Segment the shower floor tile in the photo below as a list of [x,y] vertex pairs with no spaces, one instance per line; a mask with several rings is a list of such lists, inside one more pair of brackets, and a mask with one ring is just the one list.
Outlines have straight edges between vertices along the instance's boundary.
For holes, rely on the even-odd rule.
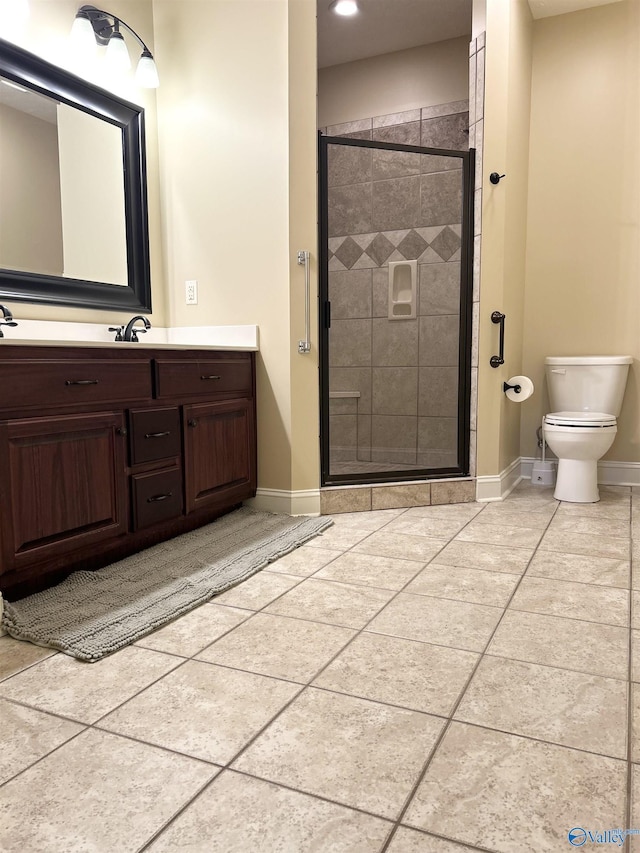
[[[239,586],[102,662],[90,665],[7,637],[0,638],[0,745],[2,753],[0,849],[11,851],[142,851],[205,850],[209,853],[308,851],[363,853],[461,853],[467,851],[558,853],[570,849],[569,830],[640,829],[640,593],[640,573],[631,581],[632,533],[640,540],[640,488],[602,487],[600,504],[558,504],[549,489],[522,484],[502,503],[425,506],[336,515],[334,527]],[[627,845],[640,853],[640,835]]]

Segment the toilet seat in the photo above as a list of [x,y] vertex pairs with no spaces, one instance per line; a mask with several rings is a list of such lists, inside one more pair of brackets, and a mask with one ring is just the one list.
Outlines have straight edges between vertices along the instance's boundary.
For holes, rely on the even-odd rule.
[[607,428],[616,427],[617,424],[616,417],[610,414],[597,412],[557,412],[544,415],[544,424],[548,426],[555,426],[569,428]]

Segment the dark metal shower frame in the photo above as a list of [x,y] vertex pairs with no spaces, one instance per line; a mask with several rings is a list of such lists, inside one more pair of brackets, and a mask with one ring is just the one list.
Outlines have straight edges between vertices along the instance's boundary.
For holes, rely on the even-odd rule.
[[[398,482],[422,479],[462,478],[469,475],[470,434],[471,360],[473,289],[475,150],[462,151],[380,142],[347,137],[330,137],[319,134],[319,318],[320,412],[321,485],[359,485],[371,483]],[[457,450],[458,466],[438,469],[418,469],[368,473],[364,476],[330,474],[329,411],[329,338],[330,316],[328,262],[328,145],[337,145],[395,151],[456,158],[461,161],[463,186],[460,291],[460,327],[458,369],[458,435]]]

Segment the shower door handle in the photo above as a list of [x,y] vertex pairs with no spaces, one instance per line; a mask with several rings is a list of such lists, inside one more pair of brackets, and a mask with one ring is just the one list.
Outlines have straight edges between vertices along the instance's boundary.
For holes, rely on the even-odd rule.
[[491,315],[491,319],[492,323],[500,325],[499,350],[499,355],[493,355],[490,359],[490,364],[492,368],[496,368],[504,364],[504,332],[505,314],[495,310]]
[[297,253],[297,261],[299,265],[304,265],[305,271],[305,279],[304,283],[305,289],[305,339],[298,342],[298,352],[305,355],[311,351],[310,332],[310,252],[302,250]]

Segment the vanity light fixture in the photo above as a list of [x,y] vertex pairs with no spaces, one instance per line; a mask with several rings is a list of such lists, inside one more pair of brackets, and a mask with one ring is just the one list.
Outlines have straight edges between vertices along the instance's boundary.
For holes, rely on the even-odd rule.
[[127,71],[131,68],[131,59],[124,38],[119,30],[119,21],[115,19],[114,28],[107,45],[105,56],[105,61],[109,68],[115,73],[123,73]]
[[357,0],[333,0],[328,7],[330,11],[342,16],[353,16],[359,12],[359,8]]
[[138,34],[124,21],[111,13],[89,5],[84,5],[78,9],[71,33],[71,39],[79,52],[93,51],[95,44],[107,47],[105,60],[114,73],[121,73],[131,68],[131,59],[123,36],[120,31],[121,27],[133,35],[142,47],[142,51],[135,75],[136,82],[143,88],[156,88],[160,85],[156,64],[150,51]]

